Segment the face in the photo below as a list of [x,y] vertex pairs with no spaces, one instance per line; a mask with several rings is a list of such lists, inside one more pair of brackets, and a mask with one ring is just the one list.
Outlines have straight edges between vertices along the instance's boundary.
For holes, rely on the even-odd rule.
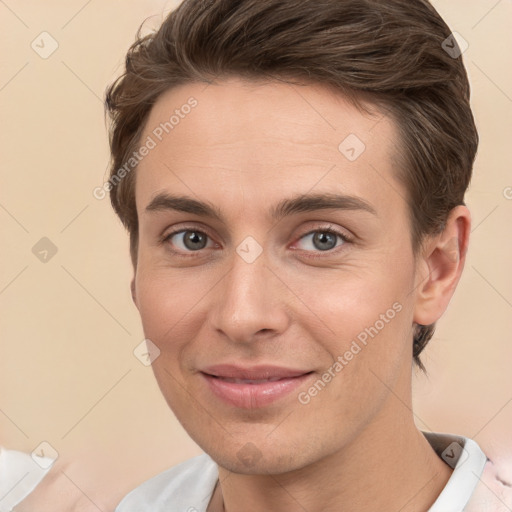
[[152,147],[137,168],[136,199],[139,221],[138,261],[134,282],[134,298],[142,319],[145,336],[161,351],[152,366],[163,396],[191,437],[221,466],[240,473],[280,473],[300,468],[344,450],[365,432],[389,430],[405,408],[395,395],[407,397],[410,387],[416,270],[410,239],[410,224],[403,186],[395,178],[396,127],[390,119],[378,113],[364,114],[339,95],[318,85],[294,86],[278,83],[259,83],[230,79],[214,85],[190,84],[166,92],[153,108],[141,140]]

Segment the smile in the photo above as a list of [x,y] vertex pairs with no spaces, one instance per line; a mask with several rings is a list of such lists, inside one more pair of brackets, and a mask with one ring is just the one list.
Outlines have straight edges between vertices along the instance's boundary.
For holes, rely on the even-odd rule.
[[236,407],[244,409],[254,409],[264,407],[286,396],[312,377],[313,371],[290,370],[274,367],[259,367],[255,369],[246,369],[230,366],[217,366],[210,369],[201,372],[200,373],[207,386],[209,392],[224,402]]

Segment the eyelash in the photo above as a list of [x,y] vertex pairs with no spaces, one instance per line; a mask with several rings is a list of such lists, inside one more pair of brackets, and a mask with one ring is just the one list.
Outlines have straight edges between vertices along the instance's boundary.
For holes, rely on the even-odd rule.
[[[329,255],[337,253],[345,243],[350,243],[354,240],[347,235],[330,227],[320,227],[309,231],[301,235],[298,240],[301,240],[307,236],[316,233],[329,233],[339,237],[344,242],[341,245],[326,251],[313,251],[321,254],[305,256],[314,259],[324,257],[322,253]],[[212,239],[208,233],[202,229],[198,229],[192,226],[185,226],[178,229],[163,236],[160,241],[161,244],[166,244],[174,235],[190,231],[202,234]],[[188,254],[184,254],[179,251],[171,250],[172,253],[184,258],[194,257],[201,251],[188,251]],[[312,252],[310,251],[304,251],[307,252]]]

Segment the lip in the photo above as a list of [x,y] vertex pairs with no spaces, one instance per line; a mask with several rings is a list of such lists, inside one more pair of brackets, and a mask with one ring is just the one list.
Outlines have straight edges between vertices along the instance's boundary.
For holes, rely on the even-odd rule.
[[204,368],[200,371],[204,373],[215,376],[225,378],[243,379],[252,380],[260,380],[272,378],[291,378],[300,376],[310,372],[312,370],[286,368],[273,365],[259,365],[250,367],[246,367],[229,364],[219,364]]
[[212,393],[229,404],[244,409],[252,409],[264,407],[287,395],[310,378],[313,372],[307,370],[295,369],[266,365],[251,367],[243,367],[232,365],[215,365],[204,369],[200,372]]

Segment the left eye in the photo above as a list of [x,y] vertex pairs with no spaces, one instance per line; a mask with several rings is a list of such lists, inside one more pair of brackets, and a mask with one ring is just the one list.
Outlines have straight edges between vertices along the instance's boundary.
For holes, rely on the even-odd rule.
[[[348,239],[340,233],[330,230],[316,230],[303,236],[300,240],[306,241],[306,247],[303,247],[304,250],[323,251],[328,251],[344,244]],[[337,239],[341,240],[341,243],[337,244]]]

